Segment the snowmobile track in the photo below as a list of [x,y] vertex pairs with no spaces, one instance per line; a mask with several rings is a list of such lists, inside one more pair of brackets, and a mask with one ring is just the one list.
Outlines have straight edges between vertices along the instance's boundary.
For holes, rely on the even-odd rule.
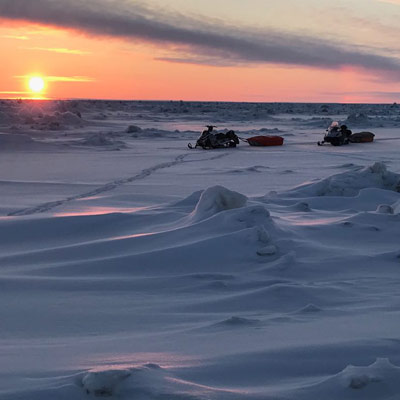
[[223,153],[212,157],[185,161],[185,159],[190,153],[186,153],[177,156],[173,161],[161,163],[148,168],[144,169],[139,173],[131,177],[113,181],[105,184],[91,191],[76,195],[70,196],[66,198],[55,201],[44,203],[37,206],[18,210],[12,212],[6,215],[9,216],[24,216],[46,212],[71,201],[78,200],[94,196],[111,191],[125,184],[144,179],[150,176],[157,171],[175,166],[184,162],[196,162],[213,160],[225,157],[229,155],[229,153]]
[[177,156],[173,161],[158,164],[149,168],[144,169],[139,173],[131,177],[113,181],[105,184],[91,191],[68,197],[64,199],[46,203],[33,207],[19,210],[9,213],[8,216],[20,216],[46,212],[54,208],[62,205],[68,202],[98,195],[115,189],[125,184],[146,178],[159,170],[172,167],[183,162],[187,154]]

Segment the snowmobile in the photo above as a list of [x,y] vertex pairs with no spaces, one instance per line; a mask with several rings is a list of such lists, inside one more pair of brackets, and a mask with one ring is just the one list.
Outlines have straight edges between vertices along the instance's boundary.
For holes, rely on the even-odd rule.
[[188,142],[188,148],[193,149],[200,147],[204,149],[227,148],[231,148],[236,147],[239,143],[239,139],[233,130],[223,133],[214,132],[214,128],[217,127],[212,125],[207,125],[207,130],[204,130],[200,137],[198,139],[195,146]]
[[340,126],[338,122],[332,122],[332,123],[327,130],[323,140],[324,141],[316,143],[320,146],[326,143],[330,143],[331,145],[336,146],[344,145],[349,143],[349,138],[352,133],[351,130],[347,129],[347,125],[342,125]]

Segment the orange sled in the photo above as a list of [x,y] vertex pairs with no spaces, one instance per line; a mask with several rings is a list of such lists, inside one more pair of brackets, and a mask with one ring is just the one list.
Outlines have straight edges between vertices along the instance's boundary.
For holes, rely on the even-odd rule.
[[371,132],[364,132],[366,131],[363,132],[355,133],[351,135],[350,134],[349,141],[352,143],[364,143],[371,142],[374,140],[374,136],[376,136]]
[[244,140],[252,146],[279,146],[283,145],[284,139],[283,137],[277,136],[256,136]]

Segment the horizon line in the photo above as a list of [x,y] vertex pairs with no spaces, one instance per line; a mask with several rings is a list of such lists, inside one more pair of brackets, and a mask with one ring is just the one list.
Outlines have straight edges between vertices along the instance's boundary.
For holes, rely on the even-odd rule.
[[92,101],[123,102],[155,102],[174,103],[172,102],[181,103],[228,103],[237,104],[241,103],[250,104],[321,104],[342,105],[340,104],[353,105],[394,105],[399,104],[395,101],[391,102],[333,102],[327,101],[323,102],[319,101],[248,101],[222,100],[187,100],[179,99],[181,100],[164,99],[160,100],[152,99],[121,99],[99,98],[79,98],[81,97],[73,98],[44,98],[22,97],[10,97],[8,98],[0,98],[0,101],[50,101]]

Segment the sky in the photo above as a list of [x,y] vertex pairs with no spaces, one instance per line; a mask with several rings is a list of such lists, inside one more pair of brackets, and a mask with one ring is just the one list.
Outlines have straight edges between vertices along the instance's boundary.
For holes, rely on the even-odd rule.
[[271,102],[339,102],[392,103],[400,100],[400,0],[105,0],[0,0],[0,98],[22,98],[39,96],[31,92],[28,83],[31,77],[38,76],[44,79],[46,89],[39,95],[46,98],[87,98],[104,99]]

